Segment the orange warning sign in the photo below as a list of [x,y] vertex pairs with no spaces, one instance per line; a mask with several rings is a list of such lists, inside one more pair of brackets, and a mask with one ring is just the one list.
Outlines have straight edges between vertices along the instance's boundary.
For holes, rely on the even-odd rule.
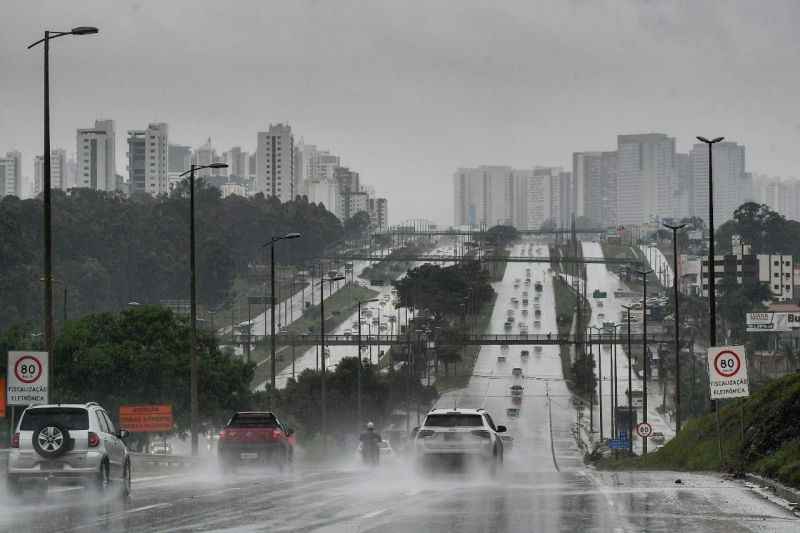
[[127,405],[119,407],[119,426],[131,432],[168,432],[173,430],[173,422],[172,409],[171,405]]

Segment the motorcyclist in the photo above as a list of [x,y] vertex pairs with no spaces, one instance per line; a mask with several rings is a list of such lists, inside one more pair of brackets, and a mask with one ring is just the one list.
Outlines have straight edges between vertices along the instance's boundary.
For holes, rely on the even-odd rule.
[[379,458],[379,444],[382,440],[382,439],[379,433],[375,431],[374,423],[370,421],[366,426],[366,431],[361,434],[359,438],[362,445],[362,456],[367,463],[371,460],[377,465]]

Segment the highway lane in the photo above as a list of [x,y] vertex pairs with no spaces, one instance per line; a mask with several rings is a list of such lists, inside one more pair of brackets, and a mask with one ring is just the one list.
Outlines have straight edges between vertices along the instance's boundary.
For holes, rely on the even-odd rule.
[[[707,531],[723,533],[750,531],[796,531],[800,525],[793,514],[761,498],[738,482],[702,475],[646,472],[624,473],[598,472],[584,466],[572,433],[576,414],[563,381],[556,347],[543,347],[540,357],[532,349],[529,364],[519,363],[519,347],[509,348],[506,365],[496,363],[500,347],[485,346],[478,355],[475,375],[465,390],[448,393],[439,403],[488,408],[497,423],[508,425],[516,447],[506,458],[505,467],[494,480],[480,470],[421,475],[402,459],[373,471],[354,463],[352,457],[322,466],[299,463],[290,474],[253,470],[224,476],[211,464],[203,471],[189,475],[136,481],[129,504],[91,500],[81,491],[53,493],[44,504],[34,501],[12,502],[0,493],[0,531],[276,531],[369,532],[644,531]],[[511,296],[521,292],[512,288],[514,278],[524,278],[525,265],[509,265],[504,282],[496,285],[499,295],[490,330],[501,331]],[[507,387],[516,381],[509,369],[519,365],[523,368],[525,393],[519,419],[508,419],[504,410],[511,405]],[[530,268],[545,281],[542,299],[543,331],[554,325],[552,287],[544,265]]]

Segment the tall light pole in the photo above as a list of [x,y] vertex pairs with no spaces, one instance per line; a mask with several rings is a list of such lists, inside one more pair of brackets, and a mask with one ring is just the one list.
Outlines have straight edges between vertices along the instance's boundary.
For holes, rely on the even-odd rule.
[[196,255],[194,191],[195,171],[207,168],[228,168],[226,163],[213,163],[205,166],[191,165],[189,170],[182,173],[179,178],[189,174],[190,202],[190,393],[191,415],[190,419],[191,431],[191,447],[192,455],[196,456],[198,452],[199,408],[198,383],[198,362],[196,346],[197,329],[196,274]]
[[709,300],[710,316],[709,347],[716,347],[716,315],[715,272],[715,244],[713,214],[713,178],[712,145],[724,140],[724,137],[718,137],[711,140],[701,136],[697,136],[698,140],[708,145],[708,173],[709,195],[709,248],[708,259],[709,281]]
[[680,344],[679,329],[680,325],[679,312],[679,305],[678,266],[677,256],[678,252],[677,245],[677,232],[686,226],[686,224],[674,225],[664,224],[664,226],[672,230],[673,234],[673,281],[675,340],[675,413],[676,435],[680,430],[681,425],[680,370]]
[[275,324],[276,297],[275,280],[275,257],[274,252],[276,243],[282,240],[296,239],[301,237],[300,233],[292,232],[294,233],[288,233],[282,236],[273,237],[261,247],[263,248],[270,247],[270,300],[271,308],[270,312],[271,326],[270,336],[271,352],[271,386],[273,393],[276,387],[276,347]]
[[362,349],[361,339],[362,341],[361,322],[361,306],[366,303],[377,302],[377,298],[365,300],[357,300],[358,323],[357,344],[358,342],[357,351],[358,364],[357,373],[357,428],[360,428],[363,420],[362,417],[362,357],[361,353]]
[[616,411],[618,404],[618,379],[617,356],[617,328],[622,326],[622,324],[612,324],[609,326],[613,328],[613,333],[611,349],[612,369],[612,378],[613,384],[611,389],[612,399],[612,416],[611,420],[612,432],[612,438],[617,439],[619,438],[619,428],[617,427],[616,416]]
[[[643,422],[647,422],[647,409],[648,405],[647,384],[649,365],[649,359],[647,349],[647,294],[646,290],[647,286],[647,276],[654,271],[650,269],[646,271],[634,271],[638,274],[642,276],[643,288],[642,313],[643,333],[642,337],[643,345]],[[647,439],[643,437],[643,455],[647,455]]]
[[52,237],[51,179],[50,142],[49,53],[49,40],[68,35],[78,36],[95,34],[99,31],[96,27],[80,26],[65,32],[57,32],[45,30],[43,38],[29,45],[26,49],[31,49],[38,45],[43,43],[43,82],[44,98],[43,105],[44,109],[43,152],[43,172],[42,183],[43,205],[43,236],[44,252],[43,256],[44,266],[44,325],[43,329],[45,349],[48,353],[48,378],[49,386],[53,391],[54,383],[54,355],[53,351],[54,341],[53,306]]
[[628,366],[628,441],[629,453],[633,455],[633,421],[632,398],[632,362],[631,339],[631,307],[629,306],[621,305],[627,312],[627,344]]
[[326,379],[326,368],[327,364],[325,350],[325,329],[324,298],[324,286],[325,282],[332,283],[344,279],[344,276],[340,276],[328,277],[320,276],[320,317],[321,321],[320,328],[321,362],[320,360],[321,376],[321,424],[322,446],[322,457],[325,458],[327,449],[327,402]]
[[602,381],[602,349],[601,345],[602,333],[602,327],[590,326],[590,330],[597,330],[598,334],[598,343],[597,347],[598,351],[598,383],[599,413],[600,435],[600,441],[604,441],[603,424],[603,404]]

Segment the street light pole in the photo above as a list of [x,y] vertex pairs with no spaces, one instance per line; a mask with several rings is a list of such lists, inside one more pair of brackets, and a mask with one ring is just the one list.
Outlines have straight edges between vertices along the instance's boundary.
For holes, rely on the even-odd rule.
[[320,344],[321,348],[320,352],[321,384],[321,424],[322,446],[322,457],[325,458],[327,450],[327,401],[326,378],[326,368],[327,364],[325,350],[325,326],[324,303],[324,285],[326,281],[331,283],[345,278],[342,276],[337,276],[329,278],[322,276],[320,278],[320,317],[321,321],[320,328]]
[[604,441],[603,424],[603,403],[602,380],[602,351],[601,342],[602,338],[601,334],[603,329],[595,326],[590,326],[590,329],[598,331],[598,343],[597,347],[598,351],[598,383],[599,413],[600,435],[600,441]]
[[357,305],[358,318],[357,349],[358,368],[357,369],[357,428],[360,428],[363,420],[362,415],[362,346],[361,313],[361,307],[363,303],[375,302],[379,300],[376,299],[372,299],[364,301],[358,300]]
[[680,325],[679,312],[678,262],[677,257],[678,252],[677,245],[677,232],[686,226],[686,224],[674,225],[664,224],[664,226],[672,230],[673,234],[673,281],[675,340],[675,414],[676,434],[680,431],[681,423],[681,404],[680,389],[681,385],[680,378],[680,344],[679,329]]
[[50,40],[67,35],[77,36],[94,34],[98,33],[98,29],[94,27],[83,26],[74,28],[67,32],[56,32],[45,30],[43,38],[29,45],[26,49],[31,49],[39,44],[43,44],[43,169],[42,183],[43,205],[43,236],[44,252],[43,256],[44,284],[44,325],[43,329],[45,349],[48,354],[48,382],[52,391],[54,384],[54,377],[55,359],[53,350],[54,344],[53,289],[52,244],[52,205],[51,194],[50,127],[49,44]]
[[628,441],[629,453],[633,455],[633,422],[632,399],[632,363],[631,340],[631,307],[622,305],[622,306],[627,312],[627,345],[628,367]]
[[[647,295],[646,284],[647,276],[654,271],[652,269],[645,271],[635,271],[642,276],[643,286],[642,316],[643,326],[643,337],[642,335],[643,344],[643,422],[647,423],[647,409],[648,405],[647,384],[649,364],[649,360],[647,346],[647,302],[646,304]],[[643,437],[643,455],[647,455],[647,439]]]
[[276,300],[275,277],[275,243],[282,240],[295,239],[301,237],[301,233],[288,233],[282,236],[274,237],[262,246],[262,248],[269,246],[270,250],[270,310],[271,327],[270,334],[271,356],[271,387],[274,395],[276,387],[276,374],[277,370],[276,363],[276,346],[275,323]]
[[227,168],[228,164],[220,163],[214,163],[210,165],[201,166],[191,165],[189,170],[183,173],[179,177],[189,174],[190,232],[190,402],[191,450],[193,457],[198,454],[199,410],[199,402],[198,383],[199,365],[196,346],[197,328],[196,273],[195,208],[194,193],[195,171],[206,168]]

